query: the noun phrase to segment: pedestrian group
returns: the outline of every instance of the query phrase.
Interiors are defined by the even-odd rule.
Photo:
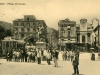
[[[18,49],[19,50],[14,49],[12,50],[7,52],[7,61],[9,62],[13,61],[14,62],[23,62],[34,63],[41,64],[41,61],[47,61],[47,64],[50,65],[51,65],[51,62],[49,62],[53,60],[54,62],[54,67],[58,67],[58,63],[59,57],[58,58],[59,52],[61,52],[63,61],[71,61],[73,66],[74,72],[75,75],[76,73],[79,74],[78,66],[79,64],[79,50],[75,51],[71,50],[58,51],[57,49],[52,50],[46,49],[48,50],[44,49],[44,50],[39,48],[37,49],[29,49],[25,50],[22,48]]]

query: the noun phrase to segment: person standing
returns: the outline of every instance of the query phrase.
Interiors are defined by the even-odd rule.
[[[20,51],[17,51],[16,54],[17,58],[17,62],[20,62]]]
[[[53,57],[53,50],[51,50],[49,49],[50,54],[51,52],[51,57],[50,61],[52,61]]]
[[[38,48],[37,55],[37,60],[38,64],[41,64],[41,50],[40,52]]]
[[[27,62],[27,56],[28,58],[27,50],[25,50],[25,62]]]
[[[32,62],[35,62],[35,51],[32,51]]]
[[[95,54],[93,50],[91,57],[91,60],[95,61]]]
[[[13,60],[15,63],[16,59],[16,52],[14,48],[13,55]]]
[[[10,61],[10,52],[8,52],[7,55],[7,62]]]
[[[76,55],[75,58],[74,58],[72,63],[74,71],[74,74],[79,74],[79,69],[78,68],[79,62],[78,55]]]
[[[12,60],[12,50],[10,50],[10,55],[9,56],[11,62]]]
[[[63,62],[65,59],[65,52],[63,51],[61,51]]]
[[[67,54],[67,61],[70,61],[70,53],[68,49]]]
[[[28,57],[27,58],[27,62],[31,62],[31,51],[30,48],[27,52]]]
[[[78,58],[79,60],[79,56],[80,52],[78,48],[77,52]]]
[[[51,65],[50,61],[51,57],[51,54],[49,50],[47,50],[47,55],[46,53],[47,61],[48,65]]]
[[[44,49],[43,54],[43,61],[46,61],[46,55],[47,51],[48,50]]]
[[[71,63],[73,59],[75,54],[74,53],[73,49],[70,53],[71,59]]]
[[[21,62],[24,62],[24,52],[25,51],[21,50]]]
[[[43,62],[43,57],[44,53],[43,55],[43,49],[41,47],[41,59]]]
[[[57,56],[58,58],[58,52],[57,54],[56,50],[54,50],[53,55],[53,56],[55,67],[58,67]]]

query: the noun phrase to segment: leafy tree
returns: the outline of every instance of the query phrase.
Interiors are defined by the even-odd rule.
[[[36,43],[36,38],[32,36],[28,39],[28,41],[29,43],[34,44]]]
[[[36,42],[36,38],[34,36],[30,36],[24,39],[25,42],[30,44],[31,45],[32,43],[34,46]]]
[[[7,29],[6,32],[7,37],[8,36],[12,36],[12,33],[10,29]]]
[[[1,25],[0,28],[0,41],[3,39],[5,39],[3,38],[7,36],[5,30]]]
[[[49,43],[48,38],[46,38],[45,41],[47,43]]]

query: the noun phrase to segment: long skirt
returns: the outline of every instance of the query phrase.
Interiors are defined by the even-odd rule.
[[[38,64],[41,64],[41,58],[39,57],[37,57]]]
[[[92,54],[91,59],[92,60],[94,61],[95,59],[95,54]]]

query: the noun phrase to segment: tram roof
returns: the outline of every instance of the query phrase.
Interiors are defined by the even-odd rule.
[[[10,41],[11,42],[12,41],[16,41],[17,43],[17,40],[0,40],[3,41]]]

